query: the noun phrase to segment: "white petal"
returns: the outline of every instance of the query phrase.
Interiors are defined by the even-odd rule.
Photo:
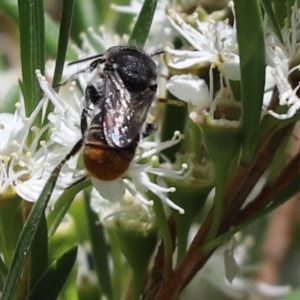
[[[41,193],[46,183],[46,179],[31,179],[29,180],[24,182],[20,184],[17,184],[15,188],[17,193],[21,198],[30,202],[36,202]],[[63,191],[59,192],[56,188],[52,192],[49,204],[47,204],[51,206],[57,199],[61,193]]]
[[[81,138],[81,134],[79,128],[80,127],[76,127],[75,123],[71,123],[70,120],[63,119],[60,115],[52,113],[48,116],[49,121],[53,123],[55,127],[54,128],[51,135],[51,139],[61,145],[69,147],[73,147],[74,144]]]
[[[174,76],[170,79],[166,85],[167,89],[175,96],[181,100],[188,102],[192,104],[197,107],[201,106],[206,103],[209,104],[209,91],[207,85],[205,81],[194,75],[189,74],[187,75],[182,75]]]
[[[226,59],[222,66],[223,69],[225,74],[225,77],[229,79],[234,81],[238,81],[241,79],[240,70],[240,62],[239,57],[240,56],[231,54],[231,57],[228,59]]]
[[[166,46],[165,51],[171,55],[171,59],[168,63],[169,66],[176,69],[182,69],[191,67],[198,64],[206,64],[211,63],[217,61],[217,56],[216,54],[205,51],[199,52],[200,51],[178,50],[172,49]]]
[[[234,257],[234,254],[232,250],[230,249],[225,249],[224,254],[225,273],[227,279],[231,284],[235,277],[241,274],[240,266],[237,263]]]
[[[91,177],[91,180],[93,185],[97,190],[102,197],[107,200],[112,202],[119,201],[122,199],[125,193],[125,187],[123,181],[119,179],[112,181],[101,181],[95,178]]]

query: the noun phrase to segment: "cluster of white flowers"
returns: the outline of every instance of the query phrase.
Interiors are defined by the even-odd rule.
[[[220,73],[221,94],[223,95],[225,89],[223,81],[228,82],[229,80],[236,81],[240,80],[239,58],[236,37],[236,27],[234,22],[232,26],[228,24],[228,20],[222,21],[216,21],[209,18],[200,22],[197,12],[192,15],[196,28],[185,22],[179,14],[170,9],[168,13],[168,18],[172,26],[185,40],[191,44],[193,50],[185,49],[172,49],[166,46],[165,51],[170,57],[168,64],[170,68],[178,70],[184,70],[183,73],[190,69],[198,69],[202,67],[209,67],[209,86],[204,79],[192,74],[173,75],[167,83],[167,89],[175,96],[179,99],[188,103],[191,111],[190,117],[197,123],[198,115],[208,110],[212,115],[215,108],[216,100],[223,97],[218,97],[214,100],[214,82],[213,69],[217,68]],[[229,5],[234,13],[233,2],[229,2]],[[225,97],[228,99],[228,90]]]
[[[134,158],[131,163],[128,170],[124,176],[113,181],[101,181],[95,178],[91,178],[93,184],[103,198],[111,201],[122,200],[126,189],[143,204],[152,205],[152,201],[147,200],[143,194],[149,190],[158,196],[160,199],[171,207],[182,213],[185,212],[167,197],[168,193],[175,191],[174,188],[168,188],[152,182],[148,174],[151,174],[162,177],[182,178],[182,174],[186,168],[185,164],[181,171],[174,171],[167,167],[162,166],[157,168],[152,166],[157,160],[155,155],[167,148],[171,147],[179,142],[181,138],[180,133],[175,133],[173,140],[162,142],[154,142],[143,140],[140,142]],[[55,106],[54,112],[49,115],[49,120],[52,124],[52,132],[51,139],[64,147],[65,151],[69,152],[76,142],[81,138],[80,125],[80,120],[82,109],[82,101],[76,94],[73,83],[69,89],[69,96],[71,96],[68,102],[61,98],[41,74],[37,72],[38,79],[41,87],[46,94]],[[149,163],[144,164],[140,164],[140,160],[149,160]],[[131,178],[130,182],[127,178]]]
[[[22,198],[29,201],[36,201],[51,172],[70,151],[82,136],[80,128],[81,114],[83,108],[84,98],[81,91],[85,89],[88,83],[88,76],[80,74],[79,79],[81,90],[76,89],[74,81],[70,85],[62,87],[59,95],[41,74],[38,70],[36,74],[41,88],[46,94],[28,120],[20,117],[20,105],[18,105],[15,115],[4,114],[1,118],[0,136],[2,143],[0,147],[1,170],[0,181],[0,192],[4,193],[7,188],[11,186],[15,188],[17,194]],[[110,182],[103,182],[94,178],[90,179],[103,198],[111,201],[122,200],[126,190],[143,205],[150,206],[154,203],[145,196],[148,191],[156,195],[166,204],[184,214],[184,210],[174,203],[168,198],[168,194],[176,190],[172,187],[166,187],[162,177],[181,178],[187,167],[185,163],[180,171],[172,170],[171,166],[159,164],[157,156],[159,152],[176,144],[181,140],[182,136],[176,132],[173,139],[164,142],[143,140],[139,143],[138,148],[129,168],[123,177]],[[79,155],[75,155],[64,167],[52,196],[52,203],[62,193],[64,189],[80,178],[86,176],[85,170],[76,170]],[[50,99],[55,109],[47,117],[46,125],[42,129],[32,128],[32,124],[38,114],[42,112],[42,108]],[[95,51],[84,35],[84,52],[78,51],[81,57],[93,55]],[[95,40],[102,46],[106,48],[105,30],[101,29],[102,34],[98,36],[91,29],[90,32]],[[82,69],[85,63],[76,65],[76,70],[71,66],[72,71],[66,71],[67,77]],[[27,144],[29,132],[33,130],[35,134],[34,140],[28,148]],[[39,141],[43,133],[49,130],[51,134],[48,141]],[[158,178],[157,184],[150,179],[150,175]],[[141,162],[149,161],[142,164]]]
[[[0,113],[0,196],[12,190],[22,199],[33,202],[37,200],[51,173],[82,137],[80,128],[81,116],[84,101],[82,93],[89,83],[83,73],[78,76],[81,89],[77,89],[75,83],[61,87],[59,95],[38,70],[37,77],[41,88],[45,95],[30,116],[26,118],[23,100],[16,104],[15,114]],[[168,90],[178,98],[189,103],[192,112],[190,116],[194,121],[202,111],[215,108],[213,68],[217,68],[220,74],[220,87],[225,92],[224,81],[229,88],[229,81],[240,81],[240,68],[235,21],[230,25],[227,20],[223,21],[208,20],[200,21],[196,13],[192,15],[196,28],[186,23],[182,17],[171,8],[165,17],[167,1],[159,1],[153,24],[155,26],[150,36],[148,49],[157,50],[177,32],[192,46],[194,50],[176,50],[166,46],[165,51],[170,59],[168,64],[171,69],[186,70],[201,66],[209,66],[209,83],[193,74],[176,75],[171,77],[167,84]],[[173,202],[168,195],[175,191],[175,187],[166,187],[163,177],[182,179],[186,173],[187,165],[183,164],[181,170],[174,171],[169,163],[160,164],[158,158],[160,152],[178,143],[183,137],[176,131],[172,139],[165,142],[141,140],[134,157],[126,173],[116,180],[109,182],[91,178],[94,188],[92,194],[92,208],[99,213],[102,221],[109,223],[115,216],[133,219],[142,219],[146,226],[151,222],[153,215],[151,208],[153,204],[150,194],[155,194],[163,203],[183,214],[183,209]],[[269,114],[279,119],[286,119],[294,116],[300,108],[300,99],[298,95],[300,84],[292,85],[289,77],[295,70],[299,71],[299,65],[291,66],[291,62],[299,56],[298,38],[300,26],[300,10],[295,6],[292,11],[291,28],[286,27],[282,29],[283,43],[270,31],[266,33],[266,45],[267,61],[273,84],[278,87],[281,106],[288,106],[287,113],[281,114],[269,110]],[[287,292],[287,288],[279,289],[237,278],[233,282],[233,286],[228,287],[228,283],[223,280],[216,281],[216,271],[210,278],[206,271],[217,270],[219,275],[220,255],[215,262],[216,253],[211,261],[204,267],[202,272],[211,283],[218,282],[218,287],[231,296],[236,297],[235,292],[249,293],[253,291],[269,295],[281,295]],[[79,153],[66,163],[61,172],[51,198],[51,206],[69,185],[86,175],[84,170],[77,169]],[[125,44],[126,37],[120,37],[107,33],[104,28],[100,28],[100,35],[90,28],[88,34],[103,50],[118,44]],[[86,34],[83,34],[83,50],[75,48],[80,59],[99,53],[92,46]],[[33,127],[34,119],[45,110],[49,98],[55,108],[48,116],[42,128]],[[138,14],[143,1],[133,0],[130,7],[113,6],[117,11]],[[66,67],[63,75],[67,78],[85,67],[87,62]],[[53,70],[52,64],[48,64],[45,76],[50,77]],[[50,132],[50,139],[41,140],[42,135]],[[245,251],[240,248],[241,262],[244,261]],[[229,5],[234,15],[233,1],[229,1]],[[228,292],[232,287],[236,288],[232,294]],[[161,28],[165,28],[163,34],[159,33]],[[152,178],[157,178],[155,183]]]
[[[49,122],[41,128],[32,125],[38,114],[41,113],[42,108],[47,98],[43,98],[29,117],[25,117],[24,103],[17,103],[15,112],[14,114],[4,113],[0,113],[0,195],[4,194],[8,191],[15,191],[22,199],[33,202],[36,201],[42,190],[54,167],[62,160],[65,155],[61,148],[57,148],[53,140],[41,140],[42,135],[46,133],[50,126]],[[63,169],[58,179],[56,188],[54,191],[50,200],[50,206],[56,200],[66,186],[70,181],[73,175],[71,168],[75,161],[71,159]],[[28,139],[32,140],[28,146]]]
[[[266,55],[267,62],[270,67],[271,77],[272,75],[275,84],[279,92],[279,105],[287,107],[287,112],[282,114],[271,111],[268,113],[278,119],[287,119],[294,116],[300,108],[300,100],[299,91],[300,83],[291,80],[291,74],[296,71],[299,72],[300,66],[298,62],[300,57],[299,46],[300,22],[300,12],[298,7],[296,4],[292,7],[292,11],[290,21],[290,29],[287,23],[282,30],[283,43],[281,43],[277,36],[271,31],[266,32],[267,37],[266,40]]]
[[[191,44],[193,50],[187,50],[181,49],[177,50],[166,47],[166,52],[170,54],[169,67],[180,70],[187,70],[191,68],[198,68],[206,65],[210,65],[210,78],[209,85],[202,79],[195,75],[189,74],[178,75],[172,76],[167,85],[170,92],[178,98],[191,104],[191,110],[197,113],[209,108],[213,103],[213,96],[214,86],[212,69],[217,67],[220,74],[220,81],[222,89],[222,82],[230,80],[236,81],[240,80],[240,67],[235,22],[230,26],[227,21],[217,21],[210,19],[200,22],[197,14],[193,15],[196,28],[186,23],[175,11],[169,10],[168,17],[171,25],[183,38]],[[266,60],[267,64],[266,75],[266,93],[264,99],[265,106],[270,102],[270,95],[269,88],[276,86],[279,92],[279,105],[287,107],[287,112],[282,114],[272,111],[268,111],[268,113],[278,119],[288,119],[295,115],[300,108],[299,83],[292,82],[291,77],[292,72],[299,71],[299,46],[298,39],[300,31],[300,14],[299,9],[296,4],[292,8],[290,23],[291,28],[286,24],[282,30],[283,44],[279,39],[268,27],[268,21],[265,17],[266,51]],[[233,1],[229,1],[229,5],[234,15]],[[230,83],[225,85],[229,87]]]

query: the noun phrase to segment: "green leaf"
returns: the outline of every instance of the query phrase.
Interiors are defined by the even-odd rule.
[[[8,267],[11,264],[16,245],[23,227],[23,219],[22,204],[22,200],[14,192],[12,188],[10,188],[0,195],[0,251],[2,255],[3,260]]]
[[[276,17],[277,20],[279,24],[280,28],[284,28],[283,27],[285,23],[285,20],[287,12],[287,8],[286,1],[278,0],[272,0]]]
[[[58,259],[52,263],[34,287],[30,293],[25,300],[41,300],[39,299],[48,300],[56,300],[58,297],[75,263],[77,255],[77,246],[75,246],[69,250],[65,253]]]
[[[48,228],[48,236],[51,237],[55,232],[57,228],[63,219],[73,201],[74,198],[78,192],[85,188],[86,188],[91,185],[91,181],[89,180],[85,180],[65,190],[64,192],[55,203],[54,208],[49,214],[47,218]]]
[[[264,91],[265,75],[265,50],[263,25],[259,1],[244,1],[234,0],[236,14],[237,32],[237,38],[239,46],[241,78],[242,102],[243,113],[242,118],[242,137],[243,141],[241,163],[245,165],[250,164],[254,152],[257,139],[258,128],[260,124],[261,112]]]
[[[38,69],[44,74],[45,58],[45,41],[44,18],[44,11],[43,0],[18,0],[19,16],[20,46],[21,54],[22,76],[22,89],[25,102],[26,115],[30,115],[42,97],[42,92],[37,83],[37,80],[35,74],[35,70]],[[35,121],[36,125],[39,125],[38,120]]]
[[[108,300],[109,299],[113,299],[112,295],[112,287],[109,269],[108,262],[109,261],[108,254],[108,248],[107,243],[105,238],[104,229],[102,224],[100,224],[98,216],[92,210],[90,206],[90,200],[89,195],[86,191],[84,194],[86,211],[87,215],[90,237],[92,248],[93,259],[94,265],[100,285],[102,294],[106,296]]]
[[[0,255],[0,290],[4,289],[3,288],[6,276],[7,276],[8,270],[4,262],[3,261],[2,257]]]
[[[274,32],[282,43],[284,43],[283,40],[281,33],[280,25],[279,24],[272,6],[271,0],[260,0],[265,11],[269,18],[272,28]],[[283,2],[282,0],[281,2]]]
[[[157,0],[145,0],[140,13],[134,27],[129,39],[129,44],[134,46],[143,47],[148,37],[150,30],[155,11],[157,3]]]
[[[53,172],[48,180],[39,197],[37,201],[33,207],[23,228],[18,241],[12,262],[6,280],[3,290],[1,300],[8,300],[12,299],[15,290],[21,273],[27,256],[33,241],[39,224],[56,183],[57,179],[61,166],[58,166]]]
[[[63,3],[59,36],[57,55],[53,81],[53,86],[56,86],[61,80],[64,64],[66,56],[70,32],[72,21],[74,6],[74,1],[76,0],[64,0]]]
[[[174,132],[177,131],[183,132],[186,126],[187,116],[187,107],[183,107],[172,105],[167,104],[164,111],[164,117],[162,122],[161,131],[161,137],[162,141],[170,140],[174,136]],[[180,148],[182,143],[181,142],[171,147],[170,147],[163,151],[163,154],[167,156],[170,161],[175,162],[176,158],[176,154],[177,154]],[[168,92],[167,99],[170,95]]]
[[[97,9],[98,5],[97,2],[105,2],[103,1],[90,0],[86,0],[84,1],[77,1],[75,2],[74,11],[74,19],[73,24],[74,36],[78,37],[82,32],[86,32],[89,27],[95,28],[95,29],[99,27],[100,25],[101,19],[99,15],[100,14],[102,13]]]
[[[48,241],[47,228],[46,219],[43,213],[40,221],[35,235],[32,244],[30,254],[30,284],[29,282],[30,290],[34,286],[43,273],[46,271],[48,264]]]

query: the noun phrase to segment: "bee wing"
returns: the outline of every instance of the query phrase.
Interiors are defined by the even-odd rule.
[[[151,92],[152,93],[146,92],[145,94],[137,93],[134,95],[127,90],[117,72],[105,72],[105,99],[103,115],[104,115],[104,120],[103,124],[105,137],[108,144],[112,147],[124,148],[133,142],[141,133],[143,124],[147,115],[148,110],[152,102],[155,97],[155,93]]]

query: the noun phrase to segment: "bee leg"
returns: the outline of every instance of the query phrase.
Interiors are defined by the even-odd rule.
[[[80,74],[85,73],[89,73],[90,71],[90,67],[87,67],[73,74],[69,77],[55,86],[55,88],[58,87],[65,85],[69,82],[77,79]]]
[[[62,168],[63,165],[73,156],[81,149],[83,143],[83,139],[80,139],[74,146],[72,149],[65,157],[60,163],[57,167],[58,169]]]
[[[84,135],[84,134],[87,130],[88,126],[87,119],[88,111],[85,107],[82,111],[81,118],[81,122],[80,127],[81,125],[81,131],[83,137]]]
[[[154,133],[157,129],[158,126],[156,124],[150,123],[146,123],[143,129],[142,133],[142,137],[145,138],[149,136]]]
[[[74,182],[67,187],[66,190],[69,189],[74,186],[82,182],[88,178],[88,176],[86,175],[84,175],[80,177]]]

